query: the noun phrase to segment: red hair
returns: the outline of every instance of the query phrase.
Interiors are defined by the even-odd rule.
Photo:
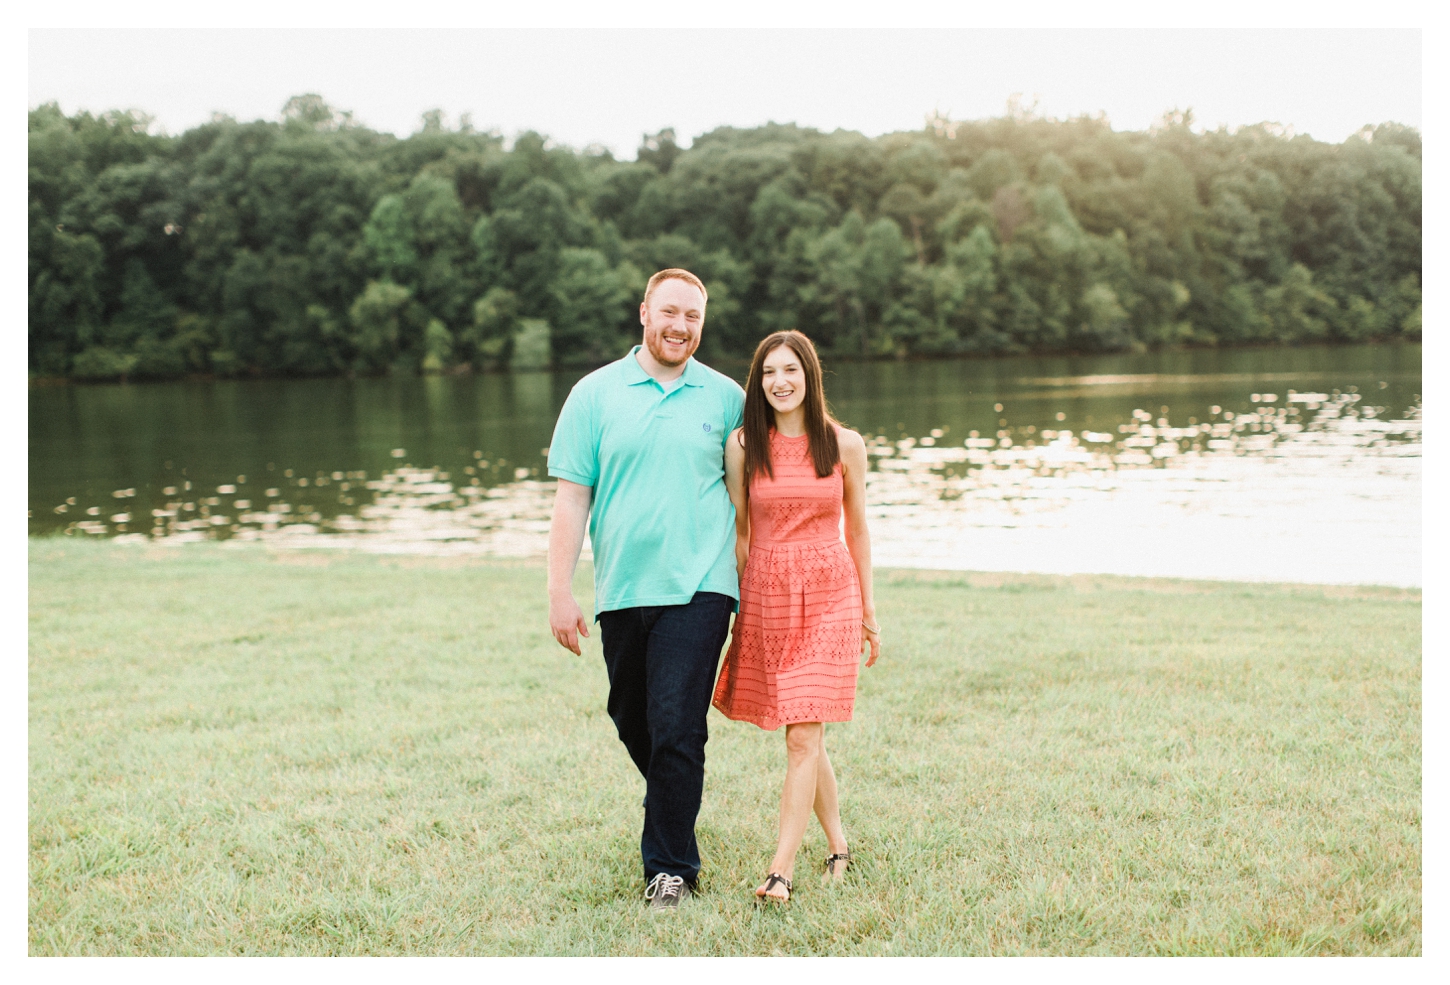
[[[698,288],[706,301],[708,301],[708,293],[703,282],[695,275],[687,270],[680,268],[667,268],[656,273],[649,279],[644,296],[644,303],[647,305],[655,287],[665,280],[676,279],[684,281]]]

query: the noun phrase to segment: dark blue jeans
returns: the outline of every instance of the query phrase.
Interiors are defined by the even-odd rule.
[[[641,850],[646,881],[661,872],[682,877],[693,886],[701,864],[694,829],[702,799],[707,721],[719,658],[735,602],[730,596],[700,591],[687,604],[628,608],[600,613],[601,642],[610,684],[607,709],[621,739],[647,784]]]

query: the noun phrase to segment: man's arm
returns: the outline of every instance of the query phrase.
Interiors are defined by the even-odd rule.
[[[587,527],[592,491],[590,487],[559,478],[549,534],[548,569],[549,622],[553,637],[563,646],[578,655],[582,653],[578,636],[589,637],[588,624],[572,592],[572,581]]]

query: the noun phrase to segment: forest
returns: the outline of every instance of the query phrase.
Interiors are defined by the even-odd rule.
[[[832,358],[902,358],[968,354],[1137,351],[1172,346],[1232,346],[1421,337],[1421,138],[1414,128],[1383,122],[1334,145],[1269,124],[1201,131],[1188,112],[1169,112],[1149,131],[1115,131],[1102,116],[1053,121],[1016,108],[999,118],[963,122],[933,116],[921,130],[876,137],[775,123],[751,129],[721,127],[680,146],[672,129],[644,137],[634,160],[617,160],[607,149],[563,147],[532,131],[508,140],[431,111],[406,139],[367,129],[314,94],[291,98],[277,120],[245,122],[222,116],[175,136],[159,132],[137,111],[65,114],[52,102],[29,111],[29,370],[31,378],[88,380],[405,373],[595,365],[617,357],[639,339],[638,305],[649,274],[676,265],[697,272],[710,290],[701,358],[746,358],[764,333],[798,327]]]

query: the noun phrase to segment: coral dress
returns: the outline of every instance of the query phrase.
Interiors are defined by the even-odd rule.
[[[774,479],[758,474],[749,487],[750,551],[740,584],[740,608],[712,702],[725,716],[772,730],[789,723],[848,721],[852,717],[862,636],[862,601],[857,569],[840,535],[843,489],[842,466],[838,463],[829,477],[817,478],[809,450],[808,436],[786,437],[772,431],[770,450]]]

